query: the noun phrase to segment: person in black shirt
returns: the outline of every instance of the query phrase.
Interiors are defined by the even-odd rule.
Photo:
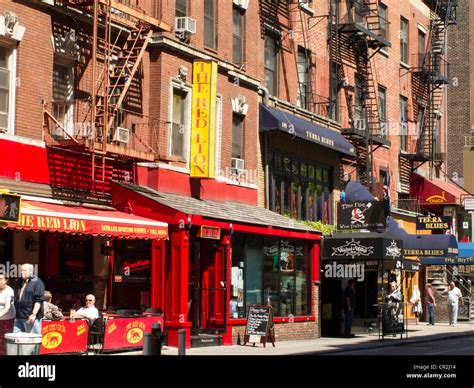
[[[23,264],[21,267],[21,275],[23,282],[19,292],[16,293],[15,303],[16,313],[16,317],[14,323],[14,332],[26,332],[36,334],[41,334],[41,320],[43,317],[43,309],[44,293],[45,289],[44,284],[34,273],[34,267],[30,264]]]
[[[344,300],[343,304],[344,318],[344,336],[349,337],[355,336],[351,333],[354,310],[356,305],[355,290],[355,279],[350,279],[344,291]]]

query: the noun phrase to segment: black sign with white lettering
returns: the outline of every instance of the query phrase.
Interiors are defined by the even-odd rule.
[[[386,207],[384,201],[356,201],[352,202],[338,202],[337,221],[338,229],[342,230],[353,229],[385,229],[386,225]]]
[[[253,305],[249,307],[249,309],[247,318],[246,335],[265,336],[267,335],[269,324],[271,312],[271,306],[261,306]]]
[[[344,259],[361,260],[396,260],[403,258],[403,246],[401,240],[384,238],[380,237],[368,238],[360,237],[361,233],[357,233],[357,236],[352,237],[350,232],[347,236],[341,237],[342,236],[325,238],[323,242],[322,253],[322,259],[335,259],[340,260]]]
[[[448,216],[426,216],[422,217],[417,217],[416,226],[416,230],[449,230],[452,224],[452,217]]]

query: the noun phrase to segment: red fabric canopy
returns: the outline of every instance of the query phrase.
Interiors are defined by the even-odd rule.
[[[430,180],[417,174],[412,174],[410,181],[410,197],[416,199],[420,200],[421,204],[437,206],[440,205],[461,205],[461,196],[469,194],[466,191],[454,184],[435,179]]]
[[[104,235],[127,239],[164,239],[168,237],[168,224],[164,222],[160,222],[114,210],[100,210],[78,206],[68,206],[54,203],[50,203],[27,200],[22,200],[21,209],[21,213],[19,223],[7,223],[6,228],[27,229],[37,231],[60,232],[77,234],[100,235]]]

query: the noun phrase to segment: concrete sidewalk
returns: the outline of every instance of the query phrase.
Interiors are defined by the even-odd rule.
[[[224,355],[241,356],[250,355],[254,356],[259,355],[291,355],[321,352],[342,353],[349,350],[362,349],[367,349],[367,354],[370,355],[370,349],[388,346],[401,345],[409,343],[426,342],[449,338],[466,336],[474,334],[474,323],[460,323],[455,327],[449,327],[448,323],[438,323],[434,326],[429,326],[425,321],[418,325],[412,324],[408,324],[408,335],[404,334],[402,340],[400,337],[386,336],[383,340],[379,340],[377,331],[371,334],[361,333],[352,338],[329,338],[325,337],[311,340],[285,341],[275,343],[275,347],[270,343],[264,348],[262,344],[241,346],[241,345],[195,348],[185,350],[187,355],[199,356],[197,355],[216,356]],[[162,351],[162,355],[178,355],[178,349],[164,346]],[[126,355],[141,355],[142,351],[127,352]]]

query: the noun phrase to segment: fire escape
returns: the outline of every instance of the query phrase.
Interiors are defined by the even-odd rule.
[[[387,129],[380,119],[378,104],[378,94],[375,69],[372,58],[380,50],[391,45],[386,36],[388,21],[380,15],[378,1],[374,0],[358,0],[347,3],[347,7],[338,0],[330,0],[329,27],[330,35],[329,39],[331,68],[335,65],[336,76],[331,78],[331,82],[337,82],[337,87],[341,85],[348,86],[348,79],[345,75],[344,64],[354,65],[356,72],[355,101],[351,103],[351,98],[346,91],[346,100],[348,104],[349,128],[342,128],[342,133],[356,146],[358,155],[357,168],[359,180],[373,192],[374,188],[373,155],[378,148],[384,145],[389,145]],[[332,100],[331,104],[336,106],[336,101]],[[331,84],[331,88],[336,86]]]
[[[448,64],[445,59],[448,27],[456,23],[456,14],[457,0],[424,0],[431,9],[430,16],[430,28],[428,34],[428,41],[425,51],[414,55],[414,59],[411,67],[414,101],[418,101],[417,108],[418,114],[416,148],[407,154],[400,156],[401,184],[409,185],[410,173],[425,163],[429,163],[429,170],[431,175],[436,163],[444,162],[444,156],[439,150],[439,129],[441,114],[448,78]]]
[[[90,154],[91,158],[91,192],[105,194],[108,176],[106,158],[113,158],[131,162],[155,160],[158,151],[157,128],[158,120],[142,114],[140,83],[137,75],[141,73],[141,64],[152,34],[157,31],[170,31],[170,27],[146,13],[138,6],[139,0],[56,0],[55,7],[69,10],[89,19],[92,26],[92,36],[86,36],[90,46],[90,53],[84,55],[90,56],[90,72],[92,81],[89,99],[69,101],[55,101],[45,102],[43,108],[43,136],[49,147],[63,147]],[[87,52],[87,47],[80,47],[83,52]]]

